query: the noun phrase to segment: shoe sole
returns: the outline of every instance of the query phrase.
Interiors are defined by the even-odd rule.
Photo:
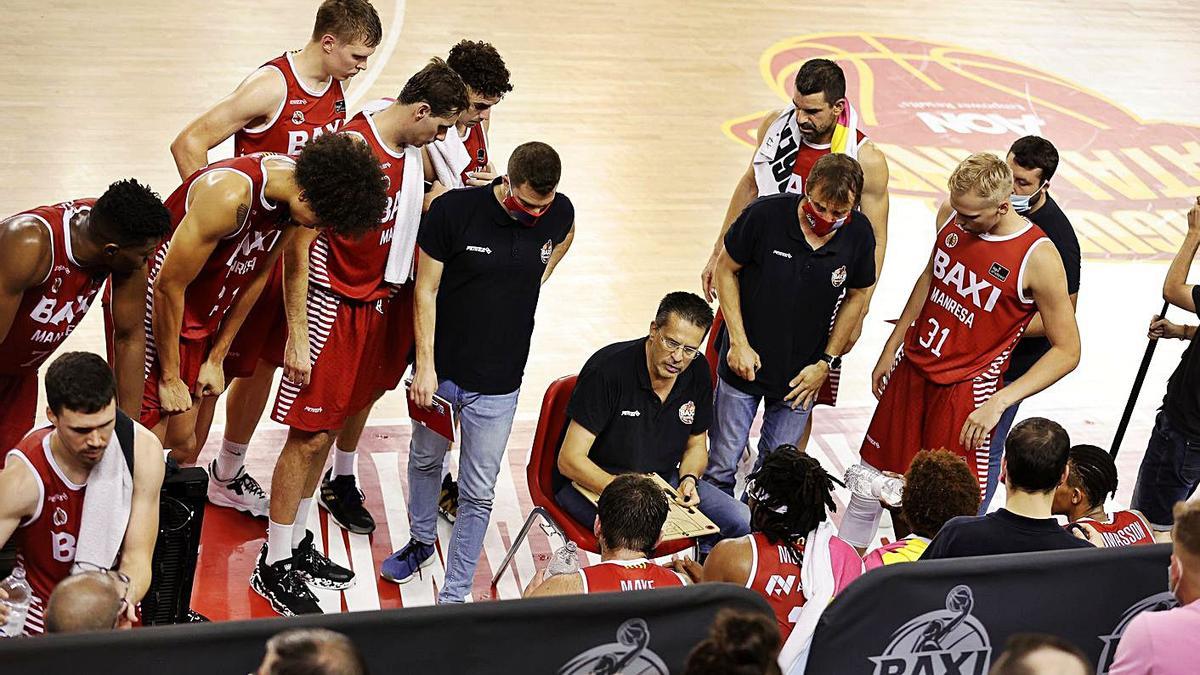
[[[257,518],[267,518],[269,513],[265,512],[260,514],[255,512],[246,506],[229,498],[224,496],[221,492],[215,492],[208,491],[207,496],[208,502],[218,506],[230,508],[247,514]]]
[[[317,589],[337,591],[343,591],[354,587],[357,580],[353,578],[346,582],[337,582],[329,579],[313,577],[305,573],[306,582],[309,586]]]
[[[282,616],[292,617],[297,615],[284,605],[276,600],[266,591],[256,568],[252,574],[250,581],[251,590],[253,590],[268,602],[272,609],[274,611]]]
[[[416,572],[401,580],[398,580],[389,575],[382,569],[380,571],[380,577],[390,582],[398,584],[405,584],[412,580],[417,576]],[[433,564],[436,552],[419,565],[418,569],[423,569]]]
[[[323,499],[318,499],[319,507],[326,512],[332,521],[342,529],[355,534],[369,535],[375,531],[376,527],[374,524],[370,529],[352,527],[340,521],[334,513],[325,503]]]

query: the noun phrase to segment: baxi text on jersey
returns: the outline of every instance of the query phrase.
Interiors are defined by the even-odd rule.
[[[30,314],[30,318],[38,323],[58,326],[65,322],[69,325],[74,323],[77,317],[82,317],[89,308],[92,296],[80,296],[73,299],[65,301],[60,307],[56,298],[44,297],[36,304]],[[38,340],[35,332],[35,341],[47,342],[54,341],[50,339]],[[38,331],[38,333],[47,333],[51,331]]]

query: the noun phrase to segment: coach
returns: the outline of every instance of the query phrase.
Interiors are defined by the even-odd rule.
[[[712,454],[705,479],[732,495],[737,465],[761,400],[766,402],[756,469],[769,451],[784,444],[796,444],[803,434],[814,399],[832,369],[838,368],[850,337],[861,326],[868,299],[868,289],[875,283],[875,240],[869,220],[856,207],[862,192],[863,172],[857,161],[839,153],[821,157],[810,171],[806,195],[787,193],[762,197],[746,208],[727,232],[715,275],[726,327],[720,341],[720,357],[711,436]]]

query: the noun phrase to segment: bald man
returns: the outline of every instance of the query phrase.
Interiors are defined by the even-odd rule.
[[[67,577],[56,586],[49,599],[46,614],[46,625],[48,633],[70,633],[131,627],[128,621],[123,621],[128,583],[123,583],[111,572],[90,571]]]

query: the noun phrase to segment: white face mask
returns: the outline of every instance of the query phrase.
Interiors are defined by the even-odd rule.
[[[1027,213],[1031,208],[1031,203],[1037,196],[1042,189],[1047,183],[1043,182],[1031,195],[1021,195],[1011,194],[1009,200],[1015,211],[1019,214]]]

